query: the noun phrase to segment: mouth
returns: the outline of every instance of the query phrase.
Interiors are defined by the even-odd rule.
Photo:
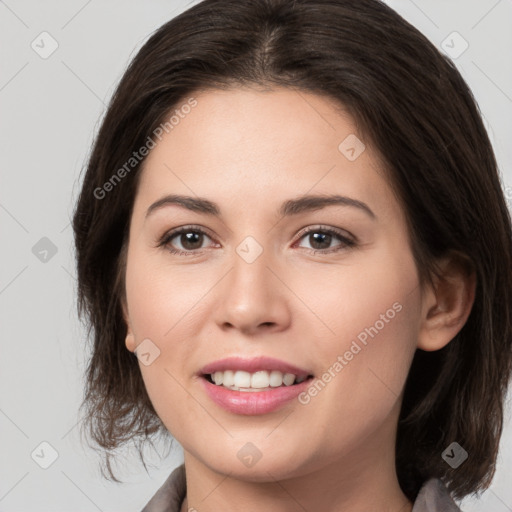
[[[304,374],[284,373],[278,370],[262,370],[251,373],[246,371],[234,370],[215,371],[217,372],[201,375],[210,383],[233,391],[250,392],[255,392],[268,391],[276,388],[294,386],[314,377],[309,374]]]
[[[232,414],[252,415],[265,414],[276,410],[290,402],[309,386],[314,377],[311,372],[277,359],[262,357],[247,359],[236,357],[231,357],[206,365],[198,374],[203,384],[203,388],[212,401]]]

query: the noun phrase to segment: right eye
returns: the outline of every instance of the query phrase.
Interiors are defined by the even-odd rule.
[[[198,253],[203,247],[204,237],[211,239],[204,230],[194,226],[185,226],[168,232],[164,234],[158,244],[159,247],[163,247],[173,254],[182,255],[193,255]],[[173,241],[175,238],[182,248],[176,248]]]

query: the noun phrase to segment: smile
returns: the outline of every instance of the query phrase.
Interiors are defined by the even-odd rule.
[[[199,373],[201,384],[208,397],[216,404],[228,412],[243,415],[258,415],[270,413],[279,409],[294,399],[309,386],[314,377],[310,372],[274,358],[260,357],[249,359],[238,357],[231,357],[206,365]]]
[[[211,382],[218,386],[222,386],[231,390],[246,392],[256,392],[284,386],[289,386],[303,382],[308,377],[304,376],[299,377],[292,373],[284,373],[277,370],[267,371],[265,370],[252,373],[240,370],[226,370],[213,373],[206,376]]]

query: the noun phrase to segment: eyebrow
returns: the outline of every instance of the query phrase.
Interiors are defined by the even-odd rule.
[[[349,197],[338,195],[307,195],[285,201],[281,206],[278,214],[283,217],[292,216],[308,211],[312,211],[335,205],[353,207],[363,211],[372,219],[376,221],[377,217],[367,204],[363,202]],[[203,214],[219,217],[221,215],[219,206],[215,203],[205,198],[180,195],[167,195],[150,205],[146,213],[146,218],[156,211],[164,207],[171,205],[177,205],[192,211]]]

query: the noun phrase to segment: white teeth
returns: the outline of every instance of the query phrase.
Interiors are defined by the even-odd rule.
[[[234,375],[234,386],[237,387],[242,387],[247,388],[251,387],[251,375],[249,372],[241,371],[236,371]]]
[[[219,372],[217,373],[223,373],[222,381],[222,385],[229,387],[234,385],[234,373],[235,372],[227,370],[229,371]]]
[[[287,386],[293,385],[293,384],[295,380],[295,375],[287,373],[287,374],[284,375],[283,379],[283,383]]]
[[[290,386],[296,383],[303,382],[308,377],[304,376],[298,378],[295,374],[289,373],[283,373],[275,370],[271,371],[258,371],[252,374],[245,371],[225,370],[227,371],[217,371],[210,375],[213,382],[217,385],[226,387],[233,390],[246,391],[256,391],[267,388],[273,388],[283,386]]]
[[[268,372],[264,371],[259,371],[251,375],[251,382],[250,387],[259,389],[261,388],[265,388],[269,386],[269,377]]]
[[[269,379],[269,383],[270,387],[278,387],[282,385],[283,381],[283,374],[279,371],[271,371],[270,374]]]

